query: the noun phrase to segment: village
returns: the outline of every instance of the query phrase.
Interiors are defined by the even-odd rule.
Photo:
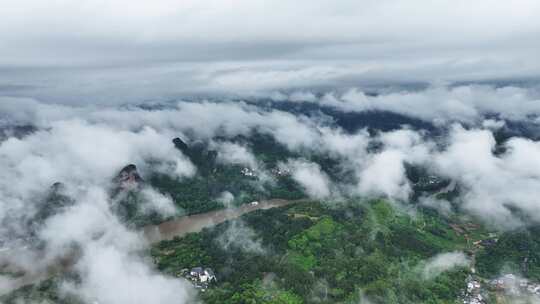
[[[460,299],[463,304],[483,304],[488,303],[488,298],[490,294],[494,294],[500,297],[518,297],[527,296],[540,297],[540,283],[535,282],[522,278],[515,274],[511,273],[507,273],[495,279],[488,280],[477,275],[475,267],[476,253],[478,250],[495,245],[498,241],[497,233],[488,233],[486,238],[480,239],[473,242],[470,238],[470,234],[479,227],[471,223],[466,223],[461,225],[455,224],[450,224],[451,228],[457,233],[464,236],[472,247],[468,253],[472,261],[471,268],[471,273],[466,281],[466,287],[463,291],[462,295]]]
[[[192,283],[194,287],[204,292],[214,283],[218,281],[214,272],[211,268],[207,268],[199,266],[200,267],[195,267],[190,270],[186,268],[187,269],[182,269],[178,274],[177,272],[177,277],[182,277],[186,279]]]
[[[514,274],[509,273],[492,280],[484,280],[481,278],[470,276],[467,280],[467,287],[463,294],[462,299],[462,304],[482,304],[487,303],[487,297],[490,292],[500,296],[513,298],[514,297],[538,297],[540,300],[540,283],[531,281],[520,277]]]
[[[290,175],[291,173],[290,169],[285,167],[281,167],[279,166],[270,170],[271,174],[277,177],[281,177]],[[248,177],[257,177],[257,173],[254,169],[247,167],[243,167],[240,171],[241,174]]]

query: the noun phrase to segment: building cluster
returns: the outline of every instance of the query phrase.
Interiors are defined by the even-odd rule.
[[[279,177],[289,176],[291,173],[290,169],[286,168],[280,166],[280,167],[273,168],[270,173],[274,176]],[[248,167],[245,167],[240,170],[240,172],[243,176],[250,177],[257,177],[257,171]]]
[[[211,284],[217,281],[214,271],[211,268],[195,267],[190,270],[188,269],[183,269],[179,275],[190,281],[195,287],[195,288],[199,289],[204,292],[208,289]]]
[[[533,295],[540,296],[540,284],[531,282],[527,279],[519,278],[512,274],[507,274],[499,278],[489,282],[492,288],[498,291],[503,291],[509,295],[515,295],[528,294]]]
[[[290,169],[286,168],[282,168],[278,167],[271,170],[272,174],[276,176],[287,176],[291,174],[291,173]]]
[[[254,170],[250,168],[246,167],[245,167],[241,169],[241,174],[245,176],[252,177],[256,177],[256,174]]]
[[[289,176],[291,173],[290,169],[281,167],[277,167],[271,170],[271,174],[277,177],[280,177]],[[240,173],[245,176],[250,177],[257,177],[257,172],[251,168],[245,167],[241,169]]]
[[[482,287],[480,282],[472,277],[468,277],[470,278],[467,281],[467,287],[462,298],[462,303],[465,304],[483,304],[487,303],[485,297],[483,293]]]
[[[488,303],[486,297],[487,291],[496,293],[500,295],[508,296],[512,298],[516,297],[517,298],[524,296],[531,297],[540,297],[540,283],[531,282],[526,279],[520,278],[513,274],[508,274],[490,281],[485,281],[484,284],[487,289],[483,289],[480,280],[470,276],[467,280],[467,287],[461,298],[463,304],[481,304]]]
[[[480,248],[492,246],[496,244],[498,240],[497,238],[486,238],[488,239],[484,239],[473,242],[473,245],[478,248]]]

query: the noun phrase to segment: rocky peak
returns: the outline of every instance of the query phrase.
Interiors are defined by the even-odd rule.
[[[60,193],[60,192],[65,190],[65,185],[61,182],[54,182],[50,187],[50,193],[56,194]]]
[[[140,184],[143,180],[138,171],[136,165],[132,164],[129,164],[122,169],[115,178],[115,182],[121,190],[129,190],[133,189],[138,188]]]
[[[208,149],[207,144],[201,141],[197,141],[193,142],[188,146],[183,140],[178,137],[173,139],[173,143],[178,150],[179,150],[193,162],[199,169],[203,171],[207,170],[211,171],[215,166],[217,155],[217,151]]]
[[[178,149],[183,153],[187,155],[189,152],[189,147],[181,138],[177,137],[173,139],[173,143],[177,149]]]

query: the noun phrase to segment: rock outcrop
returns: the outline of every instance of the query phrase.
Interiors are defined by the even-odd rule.
[[[133,190],[139,188],[143,182],[143,180],[138,171],[136,165],[132,164],[129,164],[122,169],[114,179],[115,188],[119,190]]]

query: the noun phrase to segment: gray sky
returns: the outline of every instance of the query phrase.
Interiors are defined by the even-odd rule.
[[[536,78],[540,71],[537,55],[540,45],[540,2],[533,0],[500,1],[496,0],[438,0],[432,1],[362,0],[327,1],[323,0],[275,1],[243,0],[206,0],[106,1],[98,0],[76,1],[4,0],[0,12],[1,23],[0,32],[0,95],[30,96],[49,101],[95,101],[108,102],[159,98],[196,93],[226,93],[245,94],[282,89],[352,86],[369,83],[472,81],[490,79]]]

